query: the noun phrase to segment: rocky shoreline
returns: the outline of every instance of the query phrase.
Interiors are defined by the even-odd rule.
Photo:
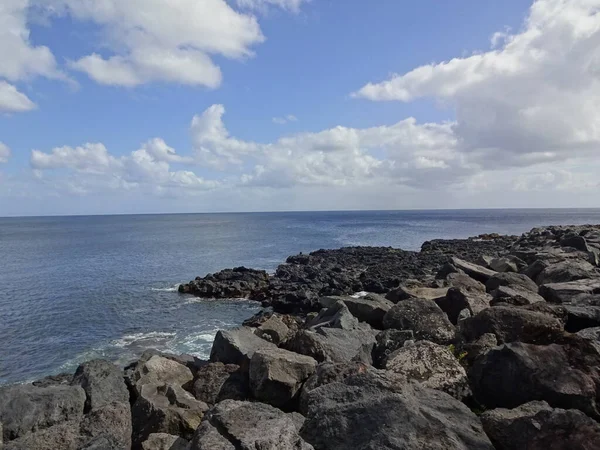
[[[519,237],[488,235],[462,240],[438,240],[424,243],[419,253],[389,248],[342,248],[292,256],[272,274],[245,268],[227,269],[180,286],[180,292],[209,299],[246,298],[261,302],[265,309],[236,329],[217,332],[209,361],[148,351],[124,370],[100,359],[82,364],[75,373],[49,377],[30,384],[0,387],[0,446],[3,450],[110,449],[177,450],[495,449],[600,449],[600,225],[537,228]]]

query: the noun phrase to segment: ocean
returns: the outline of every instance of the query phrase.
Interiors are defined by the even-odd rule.
[[[416,251],[424,241],[437,238],[462,238],[483,233],[519,234],[540,225],[600,223],[600,209],[564,210],[484,210],[261,213],[0,218],[0,384],[29,381],[51,374],[73,371],[80,362],[95,358],[105,358],[124,365],[149,348],[175,353],[185,353],[207,358],[216,330],[235,326],[259,310],[258,304],[243,300],[214,301],[179,295],[177,284],[229,267],[244,266],[272,271],[290,255],[325,248],[348,246],[391,246]]]

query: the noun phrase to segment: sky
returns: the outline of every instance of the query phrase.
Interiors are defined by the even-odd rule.
[[[0,5],[0,216],[243,211],[548,207],[600,207],[600,0],[422,0],[418,2],[387,0],[1,0]]]

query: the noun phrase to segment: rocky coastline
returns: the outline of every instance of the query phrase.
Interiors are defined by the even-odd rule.
[[[102,360],[87,361],[73,374],[56,375],[28,384],[0,387],[0,450],[120,450],[207,450],[514,449],[600,449],[600,225],[539,227],[521,236],[486,235],[463,240],[437,240],[424,243],[419,253],[390,248],[352,247],[291,256],[272,274],[242,267],[200,277],[179,287],[180,293],[209,299],[244,298],[261,302],[265,309],[236,329],[218,331],[208,361],[149,351],[124,369]]]

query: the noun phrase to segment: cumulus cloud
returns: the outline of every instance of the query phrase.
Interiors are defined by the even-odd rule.
[[[166,0],[37,0],[38,3],[54,14],[63,15],[67,14],[76,20],[94,22],[100,27],[104,38],[103,45],[112,53],[105,55],[93,53],[70,62],[70,67],[85,73],[98,83],[131,87],[154,81],[169,82],[213,88],[220,86],[222,76],[219,68],[214,62],[211,56],[216,55],[232,59],[239,59],[253,56],[253,46],[262,43],[265,39],[256,18],[251,14],[236,11],[224,0],[180,0],[176,2]]]
[[[11,155],[11,151],[9,147],[7,145],[0,141],[0,163],[7,163]]]
[[[311,0],[236,0],[236,2],[239,7],[252,9],[259,10],[264,10],[268,7],[277,7],[291,11],[295,13],[298,13],[302,4],[307,2]]]
[[[369,83],[353,94],[356,97],[377,101],[395,101],[408,102],[421,97],[431,97],[453,106],[456,111],[456,120],[451,130],[459,145],[459,149],[469,161],[486,169],[502,167],[525,167],[541,163],[563,161],[576,156],[597,157],[600,143],[600,112],[596,106],[600,100],[600,2],[596,0],[537,0],[533,4],[521,31],[514,34],[504,31],[493,36],[493,43],[497,48],[467,57],[423,66],[380,83]]]
[[[0,79],[0,112],[24,112],[32,110],[36,108],[36,104],[32,101],[24,94],[22,92],[18,91],[16,87]]]

